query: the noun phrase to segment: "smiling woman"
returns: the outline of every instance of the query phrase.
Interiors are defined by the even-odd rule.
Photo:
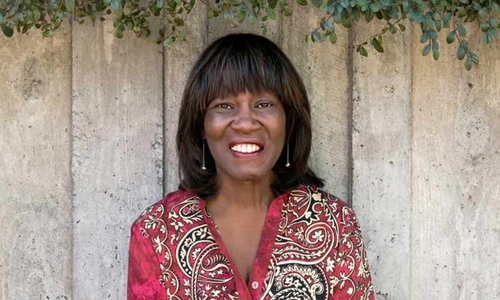
[[[208,145],[216,166],[217,179],[220,184],[234,185],[242,181],[262,181],[264,185],[271,186],[273,175],[271,171],[284,147],[286,119],[284,110],[279,100],[270,94],[254,94],[246,92],[237,95],[216,99],[210,103],[204,119],[204,138]]]
[[[181,181],[180,188],[146,210],[132,226],[129,254],[128,299],[374,299],[362,237],[354,213],[339,199],[320,190],[323,182],[307,166],[311,145],[311,120],[308,98],[302,81],[286,55],[272,42],[262,37],[249,34],[237,34],[223,37],[213,43],[203,52],[193,68],[187,82],[182,100],[177,138]]]

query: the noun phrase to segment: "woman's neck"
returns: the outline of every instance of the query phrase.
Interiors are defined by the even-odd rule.
[[[266,211],[268,206],[275,196],[270,186],[272,180],[266,179],[257,182],[253,181],[235,182],[222,181],[219,184],[217,193],[208,201],[208,207],[212,211],[216,208],[220,213],[221,210],[228,211],[246,211],[250,210],[255,211]]]

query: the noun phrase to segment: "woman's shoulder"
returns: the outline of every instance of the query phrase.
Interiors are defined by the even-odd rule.
[[[198,197],[193,192],[186,190],[178,190],[168,194],[161,200],[147,207],[139,216],[135,221],[134,224],[139,224],[144,223],[145,220],[151,220],[167,218],[169,215],[164,215],[176,207],[186,202],[198,202]]]
[[[290,202],[305,201],[309,202],[309,206],[312,211],[322,211],[323,213],[330,214],[338,220],[340,219],[344,223],[349,220],[349,221],[356,222],[356,217],[353,210],[345,201],[334,195],[316,186],[312,185],[301,184],[295,189],[290,192]]]
[[[304,196],[311,199],[313,201],[320,201],[328,204],[332,204],[338,206],[342,208],[346,207],[350,209],[346,202],[338,197],[318,187],[313,185],[302,184],[290,192],[290,197],[299,197]]]

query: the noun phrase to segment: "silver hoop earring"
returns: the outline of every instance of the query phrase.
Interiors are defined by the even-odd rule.
[[[289,144],[287,144],[287,152],[286,159],[286,163],[285,167],[289,167],[291,166],[289,158]]]
[[[206,170],[205,161],[205,143],[206,145],[205,141],[203,141],[202,150],[202,161],[201,170],[205,171]]]

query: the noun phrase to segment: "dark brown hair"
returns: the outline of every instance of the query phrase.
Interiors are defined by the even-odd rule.
[[[273,169],[274,176],[271,188],[277,194],[287,191],[302,183],[323,186],[323,182],[307,166],[311,145],[311,122],[309,102],[303,82],[287,56],[270,40],[254,34],[231,34],[216,40],[206,48],[195,63],[187,80],[182,98],[177,135],[177,148],[179,159],[180,188],[190,190],[202,197],[209,197],[217,192],[217,177],[214,161],[207,146],[205,150],[206,171],[201,169],[202,159],[204,117],[209,103],[214,99],[247,91],[252,93],[271,92],[279,99],[285,111],[287,131],[285,141],[289,146],[290,167],[286,167],[286,145]]]

